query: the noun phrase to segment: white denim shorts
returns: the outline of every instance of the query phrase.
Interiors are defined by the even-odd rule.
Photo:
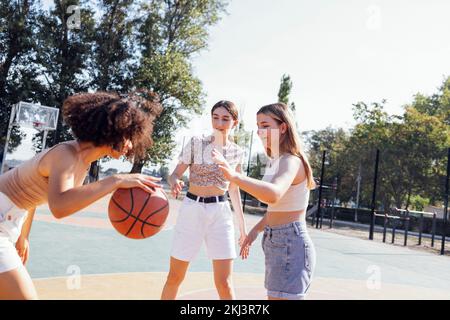
[[[0,273],[6,272],[22,266],[22,262],[15,247],[15,243],[20,235],[22,227],[27,215],[27,211],[19,208],[4,194],[0,192]]]
[[[19,256],[14,244],[6,237],[0,235],[0,274],[9,271],[16,269],[23,266],[22,262]]]
[[[205,242],[208,258],[212,260],[235,259],[237,256],[235,244],[236,244],[234,228],[233,215],[228,201],[207,204],[190,199],[185,197],[180,208],[174,232],[174,236],[172,245],[171,256],[179,260],[186,261],[192,261],[196,256],[200,250],[203,242]]]

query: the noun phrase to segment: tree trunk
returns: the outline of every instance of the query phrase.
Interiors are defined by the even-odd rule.
[[[94,182],[98,181],[99,177],[99,173],[100,169],[99,160],[92,162],[89,171],[89,182]]]
[[[144,162],[140,161],[135,161],[133,164],[133,166],[130,172],[131,173],[141,173],[142,171],[143,165],[144,167]]]
[[[410,184],[410,188],[409,186],[408,191],[407,197],[406,208],[404,209],[408,210],[410,203],[411,193],[412,195],[412,191],[411,182]]]

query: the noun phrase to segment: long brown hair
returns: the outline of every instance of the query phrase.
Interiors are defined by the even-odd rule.
[[[257,114],[264,114],[269,116],[275,120],[278,124],[285,123],[287,127],[286,133],[280,135],[280,152],[290,153],[300,158],[305,168],[307,180],[307,185],[309,189],[315,188],[315,184],[311,167],[305,153],[304,152],[301,147],[300,138],[295,128],[296,128],[293,117],[287,105],[283,103],[276,103],[267,105],[260,108]],[[270,157],[271,153],[270,149],[265,149]]]
[[[239,119],[238,110],[234,103],[230,101],[225,100],[221,100],[214,105],[211,110],[211,115],[213,114],[215,110],[221,107],[226,109],[230,115],[231,115],[233,120],[238,121]]]

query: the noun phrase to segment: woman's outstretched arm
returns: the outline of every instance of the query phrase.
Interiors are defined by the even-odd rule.
[[[176,167],[168,179],[168,182],[171,188],[172,195],[176,198],[178,198],[178,196],[181,192],[183,187],[184,187],[184,183],[181,179],[182,176],[189,166],[189,165],[182,162],[180,162]]]
[[[59,148],[54,150],[53,159],[64,159],[64,161],[52,161],[52,165],[49,173],[49,190],[48,199],[49,207],[53,215],[57,218],[64,218],[84,208],[113,191],[119,188],[128,188],[139,187],[148,192],[153,193],[152,187],[161,187],[156,183],[161,179],[139,174],[122,174],[111,176],[107,178],[87,185],[79,186],[75,186],[74,177],[75,168],[77,163],[77,154],[64,148]]]
[[[260,201],[270,204],[278,202],[288,189],[294,180],[301,165],[301,161],[298,157],[292,156],[284,157],[280,160],[279,167],[273,178],[270,182],[263,181],[248,177],[241,173],[235,171],[217,151],[213,151],[213,158],[228,180],[237,185],[243,190],[249,193]]]
[[[244,216],[242,205],[241,197],[239,188],[236,184],[232,183],[230,183],[229,192],[230,197],[236,217],[238,220],[240,232],[239,245],[241,245],[247,234],[246,226]],[[241,167],[239,164],[236,168],[237,173],[238,172],[242,172]]]
[[[15,245],[20,258],[21,258],[22,262],[24,265],[27,263],[29,255],[29,235],[36,208],[33,208],[29,210],[28,211],[27,217],[22,227],[21,233]]]

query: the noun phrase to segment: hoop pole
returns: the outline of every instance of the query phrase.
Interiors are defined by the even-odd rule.
[[[373,241],[374,229],[375,221],[376,201],[377,180],[378,178],[379,157],[380,153],[379,149],[378,148],[376,151],[375,169],[374,176],[373,189],[372,200],[371,217],[369,235],[369,239]]]
[[[4,146],[4,150],[2,158],[1,166],[0,170],[0,174],[2,174],[4,172],[6,156],[8,150],[9,142],[10,137],[14,123],[14,119],[15,119],[17,105],[13,105],[12,107],[9,124],[8,125],[7,135],[6,140]]]
[[[358,220],[358,216],[359,202],[360,194],[361,176],[361,163],[360,161],[359,165],[357,181],[357,187],[356,204],[354,219],[354,222],[357,222]]]
[[[447,229],[448,209],[449,198],[450,186],[449,182],[450,178],[450,148],[448,148],[447,163],[447,173],[445,183],[444,205],[443,225],[442,238],[441,246],[441,250],[440,254],[443,255],[445,254],[446,230]]]
[[[321,174],[319,190],[318,203],[318,209],[316,212],[316,229],[320,228],[319,227],[319,220],[321,216],[321,209],[322,193],[324,181],[325,161],[326,155],[326,151],[324,150],[322,155],[322,159]]]
[[[46,129],[44,129],[43,132],[42,150],[43,152],[45,148],[46,147],[46,143],[48,132],[48,130]]]

